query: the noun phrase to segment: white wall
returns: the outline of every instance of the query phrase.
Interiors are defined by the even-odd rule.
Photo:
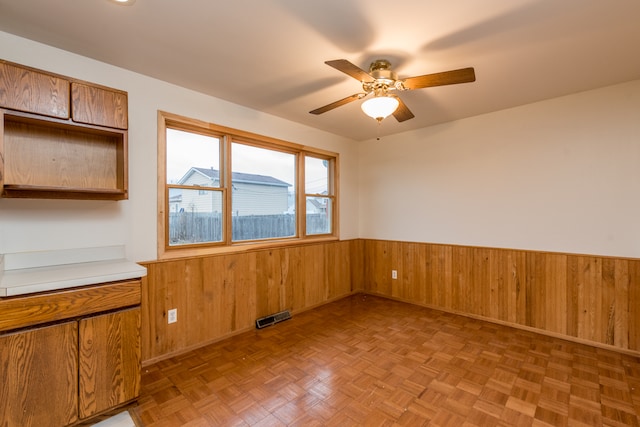
[[[156,260],[157,221],[157,111],[161,110],[230,127],[340,153],[341,202],[341,239],[357,238],[357,198],[357,144],[353,141],[207,96],[96,61],[5,33],[0,32],[0,58],[22,64],[124,90],[129,93],[129,200],[116,202],[93,201],[0,199],[0,253],[63,249],[122,244],[126,245],[128,257],[136,261]]]
[[[618,256],[640,257],[640,80],[383,138],[358,143],[70,53],[0,32],[0,58],[129,91],[130,199],[122,202],[0,199],[0,253],[126,244],[129,258],[139,261],[156,260],[156,214],[157,110],[163,110],[235,128],[338,152],[341,157],[341,238],[347,239],[359,237],[570,252]]]
[[[392,136],[360,143],[360,237],[367,238],[470,245],[630,257],[640,257],[640,80],[626,83]]]

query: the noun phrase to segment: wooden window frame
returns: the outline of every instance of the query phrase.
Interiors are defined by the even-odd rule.
[[[157,190],[158,236],[157,246],[159,259],[166,259],[250,250],[331,240],[338,240],[339,236],[338,176],[340,156],[336,153],[227,127],[158,110],[158,186]],[[223,242],[202,243],[190,245],[168,246],[168,192],[169,186],[166,182],[166,128],[168,128],[220,138],[220,188],[223,194]],[[232,213],[231,209],[232,191],[230,191],[232,174],[230,150],[233,142],[296,155],[296,202],[296,236],[236,242],[232,241],[231,217]],[[321,195],[331,200],[331,233],[306,235],[306,202],[307,194],[305,188],[305,159],[307,155],[316,158],[327,160],[329,165],[328,186],[328,195]]]

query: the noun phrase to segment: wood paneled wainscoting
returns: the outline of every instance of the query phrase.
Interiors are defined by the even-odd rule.
[[[519,327],[530,328],[553,335],[640,354],[640,260],[622,258],[434,244],[371,240],[364,240],[364,271],[363,288],[365,292]],[[394,280],[391,276],[391,270],[397,270],[398,278]]]
[[[143,279],[142,328],[142,360],[145,365],[253,328],[257,318],[288,309],[294,313],[308,309],[351,294],[354,290],[352,283],[361,283],[363,240],[351,240],[291,246],[226,254],[142,263],[148,270],[148,275]],[[167,324],[167,310],[177,308],[177,323]]]
[[[306,310],[357,292],[363,292],[527,329],[640,355],[640,260],[636,259],[422,243],[362,239],[299,245],[252,251],[142,263],[149,270],[142,282],[142,359],[145,365],[253,328],[258,318],[287,309],[294,313]],[[167,324],[167,310],[177,308],[178,322]],[[391,279],[391,270],[398,270],[398,279]]]

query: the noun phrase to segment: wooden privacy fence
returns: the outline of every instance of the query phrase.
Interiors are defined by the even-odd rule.
[[[203,242],[213,242],[222,240],[222,215],[218,213],[203,213],[179,212],[169,214],[169,236],[171,245],[176,245]],[[233,216],[232,221],[232,240],[237,241],[295,236],[296,230],[295,215],[289,214],[275,215]],[[330,232],[329,218],[323,213],[306,215],[307,234],[325,234]]]

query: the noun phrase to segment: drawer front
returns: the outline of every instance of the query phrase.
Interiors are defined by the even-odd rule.
[[[132,280],[85,287],[28,296],[0,298],[0,332],[46,323],[63,320],[140,304],[141,298],[141,280]]]

